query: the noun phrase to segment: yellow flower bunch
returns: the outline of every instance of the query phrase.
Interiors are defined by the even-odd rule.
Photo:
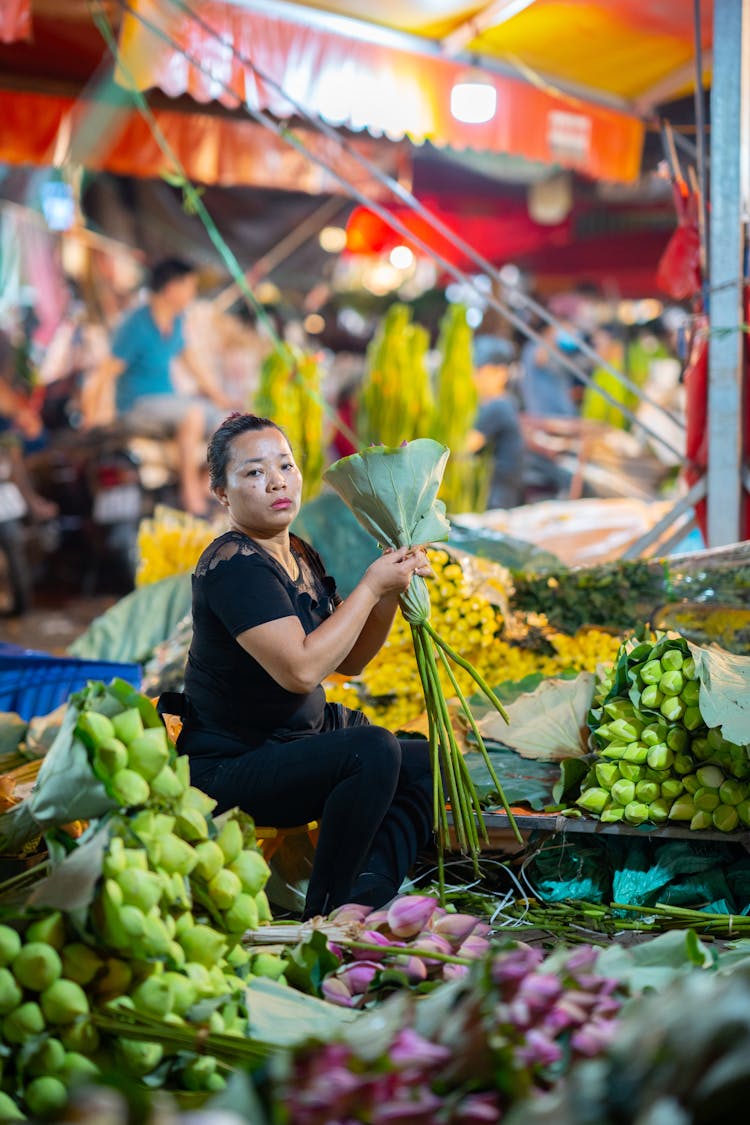
[[[155,510],[153,518],[142,520],[139,526],[137,543],[138,557],[136,585],[140,587],[174,575],[192,571],[202,552],[221,530],[205,520],[160,504]]]

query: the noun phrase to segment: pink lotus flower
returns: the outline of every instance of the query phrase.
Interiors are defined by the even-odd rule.
[[[469,972],[469,966],[450,963],[446,963],[443,968],[443,978],[445,981],[459,979],[466,977]]]
[[[426,932],[428,933],[421,933],[412,944],[412,949],[423,951],[427,953],[432,952],[447,955],[453,954],[453,948],[448,940],[438,934]],[[425,961],[428,966],[434,966],[442,964],[439,960],[425,957]]]
[[[563,1055],[561,1046],[539,1030],[532,1028],[527,1032],[524,1045],[517,1050],[516,1056],[524,1065],[545,1067],[560,1061]]]
[[[491,973],[493,981],[498,984],[516,984],[525,978],[527,974],[534,971],[543,960],[542,952],[526,945],[520,944],[514,949],[497,955],[493,960]]]
[[[455,945],[459,945],[471,934],[475,932],[478,925],[476,918],[472,915],[455,913],[446,913],[436,918],[434,914],[431,925],[432,931],[446,938]]]
[[[565,964],[567,969],[574,972],[591,969],[595,964],[598,957],[598,952],[594,947],[587,945],[581,945],[574,950],[566,960]]]
[[[461,1101],[454,1111],[453,1120],[456,1125],[484,1125],[484,1123],[496,1123],[502,1119],[502,1112],[498,1104],[497,1094],[493,1093],[486,1093],[470,1095]]]
[[[418,1122],[425,1122],[431,1125],[435,1122],[437,1113],[442,1105],[441,1099],[425,1088],[419,1091],[418,1097],[405,1094],[392,1100],[376,1106],[372,1120],[375,1125],[411,1125]]]
[[[337,978],[345,983],[352,996],[362,995],[367,992],[381,966],[373,961],[358,961],[345,967],[336,974]]]
[[[391,941],[387,936],[376,930],[368,930],[362,932],[359,936],[359,940],[365,943],[383,946],[389,946],[400,943]],[[383,960],[387,954],[380,954],[375,951],[355,948],[351,948],[351,955],[354,960],[366,960],[370,961]]]
[[[480,958],[486,954],[490,948],[488,940],[472,933],[463,942],[457,950],[459,956],[471,958]]]
[[[367,921],[368,927],[372,930],[374,930],[387,925],[388,919],[388,909],[379,909],[377,910],[373,910],[367,917]]]
[[[346,903],[333,910],[328,916],[328,921],[336,921],[340,923],[355,922],[362,922],[371,913],[373,908],[369,906],[355,903]]]
[[[390,1062],[399,1069],[422,1067],[431,1067],[445,1063],[451,1056],[451,1051],[448,1047],[434,1043],[424,1038],[412,1028],[407,1027],[400,1029],[393,1041],[389,1051]]]
[[[437,899],[428,896],[404,895],[394,900],[388,909],[387,922],[392,933],[397,937],[408,938],[417,934],[427,926],[437,905]]]
[[[355,1007],[355,1001],[350,990],[347,985],[346,982],[335,976],[328,976],[322,981],[321,990],[324,999],[331,1003],[346,1007]]]
[[[587,1057],[592,1057],[601,1053],[610,1045],[616,1033],[617,1027],[617,1020],[604,1020],[594,1019],[578,1029],[571,1035],[571,1046],[574,1051]]]
[[[550,1008],[562,993],[562,984],[556,976],[550,973],[530,973],[522,981],[519,988],[518,996],[523,998],[532,1012],[539,1013],[543,1012]]]
[[[398,956],[393,959],[393,968],[404,973],[410,983],[417,984],[427,979],[427,968],[423,959],[415,956]]]

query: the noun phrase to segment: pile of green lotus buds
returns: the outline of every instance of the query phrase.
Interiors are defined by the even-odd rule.
[[[106,715],[89,707],[78,718],[78,734],[86,741],[95,771],[130,808],[117,811],[91,830],[51,874],[46,885],[63,876],[66,865],[87,855],[96,868],[85,870],[93,887],[87,907],[66,913],[58,909],[35,914],[29,910],[0,928],[0,1058],[3,1064],[0,1092],[0,1120],[50,1114],[65,1104],[72,1081],[115,1068],[157,1087],[210,1092],[223,1087],[222,1065],[198,1043],[201,1034],[244,1037],[247,1031],[246,982],[255,974],[283,980],[284,962],[272,953],[249,954],[239,941],[245,931],[271,919],[264,888],[270,870],[255,845],[252,821],[237,810],[213,820],[214,800],[189,784],[189,760],[177,756],[163,728],[142,723],[152,704],[143,696],[140,704]],[[106,1031],[108,1021],[129,1011],[186,1031],[179,1048],[148,1039],[115,1038]],[[100,690],[98,701],[111,710],[111,696]]]
[[[684,640],[672,636],[623,648],[614,673],[600,679],[589,719],[594,760],[582,783],[576,804],[605,823],[662,824],[667,821],[688,823],[691,829],[730,832],[741,826],[750,827],[750,749],[724,740],[720,728],[707,728],[699,707],[700,685],[689,648]]]

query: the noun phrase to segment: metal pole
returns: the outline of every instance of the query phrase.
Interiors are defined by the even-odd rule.
[[[744,348],[742,287],[744,239],[741,190],[743,155],[746,161],[746,124],[741,111],[743,87],[747,88],[749,59],[743,49],[743,30],[750,22],[750,0],[714,0],[714,64],[711,97],[711,186],[709,290],[710,328],[708,398],[708,540],[711,547],[737,542],[740,536],[740,506],[742,490],[741,381]]]

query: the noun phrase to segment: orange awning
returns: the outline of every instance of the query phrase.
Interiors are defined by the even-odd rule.
[[[181,7],[148,0],[133,0],[136,16],[125,15],[120,39],[124,65],[142,90],[156,85],[172,97],[188,93],[201,102],[217,100],[229,106],[245,105],[282,117],[294,117],[297,105],[333,125],[395,139],[406,137],[417,144],[429,139],[438,145],[520,155],[528,159],[573,169],[591,177],[620,182],[634,181],[639,172],[644,126],[636,115],[555,90],[548,85],[496,74],[490,76],[497,92],[497,113],[487,124],[467,125],[454,120],[450,110],[451,89],[467,68],[463,62],[361,39],[226,3],[206,2],[192,5],[199,18],[187,17]],[[291,100],[257,76],[255,68],[289,95]],[[149,22],[159,22],[161,36],[148,27]]]

